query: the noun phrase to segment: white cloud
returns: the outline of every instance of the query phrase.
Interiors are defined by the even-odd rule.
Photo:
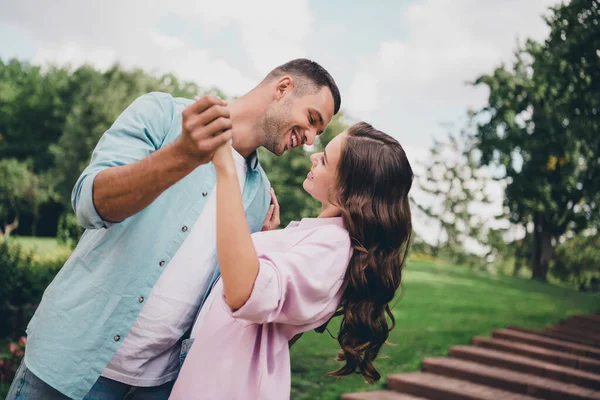
[[[235,1],[219,1],[176,0],[169,2],[154,0],[145,1],[137,0],[126,1],[106,0],[102,2],[84,2],[72,0],[58,0],[51,3],[41,3],[31,0],[3,4],[0,22],[18,23],[20,27],[30,32],[37,43],[37,51],[32,61],[36,63],[68,63],[75,66],[85,63],[91,63],[103,69],[117,61],[127,67],[139,67],[160,73],[173,72],[183,79],[192,80],[204,86],[217,86],[232,95],[240,95],[254,86],[264,74],[277,65],[292,58],[306,56],[304,41],[309,32],[312,19],[307,1],[281,3],[275,0]],[[160,18],[167,15],[191,20],[206,29],[237,29],[241,32],[243,45],[252,64],[240,70],[206,49],[195,47],[184,37],[163,36],[155,29]]]
[[[494,67],[511,60],[517,37],[541,39],[547,34],[547,28],[540,15],[556,0],[503,1],[497,2],[473,0],[459,0],[451,2],[444,0],[425,0],[411,3],[404,8],[401,23],[406,25],[408,33],[407,40],[389,40],[381,42],[376,53],[363,59],[347,98],[348,103],[352,105],[351,112],[368,115],[371,111],[381,105],[381,101],[386,98],[385,89],[376,98],[376,103],[361,100],[363,81],[360,77],[367,72],[377,78],[377,87],[386,89],[396,97],[410,97],[411,101],[425,103],[430,107],[447,107],[451,105],[457,107],[480,106],[488,93],[482,88],[468,87],[465,82],[474,80],[478,75],[492,71]]]
[[[356,114],[365,119],[369,119],[373,110],[377,107],[377,87],[379,80],[377,76],[368,72],[361,72],[355,75],[349,90],[346,95],[345,107],[352,115],[356,110]]]
[[[312,43],[312,51],[324,43],[330,46],[318,59],[333,73],[340,87],[348,120],[365,119],[399,139],[404,146],[416,174],[422,174],[417,162],[427,160],[431,136],[440,132],[439,122],[456,120],[466,108],[482,106],[487,94],[486,89],[464,85],[480,74],[490,72],[502,62],[510,62],[517,38],[542,39],[548,31],[540,15],[559,0],[455,0],[421,0],[409,2],[397,17],[406,37],[387,36],[368,53],[352,46],[356,27],[343,19],[354,11],[349,2],[328,20],[329,25],[314,26],[308,0],[291,1],[261,0],[210,1],[206,0],[136,0],[91,2],[74,0],[55,0],[51,2],[0,0],[0,23],[16,27],[13,31],[35,43],[34,63],[58,62],[79,65],[88,62],[105,69],[117,61],[127,67],[141,67],[145,70],[158,73],[172,72],[182,79],[191,80],[203,86],[217,86],[230,95],[240,95],[252,87],[273,67],[292,58],[310,56],[308,43]],[[203,48],[196,45],[193,37],[169,36],[157,30],[159,21],[171,18],[200,26],[204,32],[221,34],[230,30],[249,62],[235,62],[220,56],[230,51],[216,42]],[[434,240],[437,236],[436,226],[423,218],[415,220],[415,228],[425,239]],[[492,186],[496,200],[493,212],[501,210],[501,189]],[[360,32],[361,37],[379,37],[375,32]],[[422,198],[417,184],[412,190],[416,198]],[[477,210],[483,217],[491,215],[489,210]],[[339,54],[344,48],[348,54]]]

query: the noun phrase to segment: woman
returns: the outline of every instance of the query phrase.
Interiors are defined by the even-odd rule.
[[[323,205],[318,218],[307,218],[282,230],[260,232],[251,236],[246,223],[232,153],[228,144],[217,150],[213,160],[217,173],[217,253],[221,274],[200,314],[192,335],[195,339],[172,392],[170,399],[285,399],[290,397],[290,362],[288,341],[296,335],[323,325],[337,312],[342,316],[338,340],[341,348],[337,360],[345,363],[331,376],[346,376],[356,372],[372,383],[381,378],[373,363],[395,322],[388,306],[401,282],[401,274],[412,231],[408,194],[414,176],[403,149],[396,140],[365,123],[358,123],[333,139],[323,153],[311,155],[313,165],[303,184],[304,189]]]

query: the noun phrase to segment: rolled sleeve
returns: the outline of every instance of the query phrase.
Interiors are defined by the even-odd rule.
[[[264,321],[268,321],[270,316],[277,308],[281,299],[281,286],[279,274],[272,264],[262,259],[259,266],[259,271],[257,275],[251,295],[244,305],[235,311],[231,312],[232,316],[236,318],[260,323]]]
[[[350,241],[346,231],[341,229],[333,231],[326,229],[298,244],[288,251],[270,252],[259,256],[259,271],[251,295],[243,306],[237,310],[231,311],[231,315],[235,318],[258,323],[284,323],[296,325],[302,325],[320,316],[336,298],[336,295],[342,286],[345,273],[351,254]]]
[[[104,220],[99,214],[93,201],[94,182],[98,173],[107,168],[129,164],[140,160],[160,148],[169,131],[173,120],[174,108],[173,98],[165,93],[154,92],[139,97],[120,115],[114,123],[103,135],[94,149],[90,163],[81,174],[72,190],[71,202],[79,222],[85,229],[93,229],[108,228],[112,223]]]
[[[74,191],[73,197],[77,200],[73,206],[79,223],[86,229],[91,229],[108,228],[111,223],[102,219],[97,211],[93,202],[93,188],[95,177],[101,170],[90,173],[84,177],[80,178],[76,187],[77,192]]]

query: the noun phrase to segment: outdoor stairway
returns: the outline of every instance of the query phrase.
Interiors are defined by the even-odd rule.
[[[556,325],[538,330],[514,326],[492,331],[491,337],[474,337],[471,345],[454,346],[450,349],[448,357],[426,358],[423,362],[422,371],[388,376],[386,390],[344,394],[341,400],[423,400],[428,399],[473,400],[582,399],[600,399],[600,313],[588,315],[576,315],[561,321]]]

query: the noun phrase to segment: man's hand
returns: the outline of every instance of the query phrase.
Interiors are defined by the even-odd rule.
[[[228,141],[232,136],[232,125],[229,112],[226,107],[227,103],[223,100],[213,95],[207,95],[209,96],[197,97],[195,102],[183,110],[182,115],[182,134],[174,144],[177,148],[177,152],[191,162],[200,165],[210,162],[216,150]]]
[[[280,209],[273,187],[270,191],[271,197],[271,204],[269,207],[269,209],[261,231],[268,231],[276,229],[280,223]]]

